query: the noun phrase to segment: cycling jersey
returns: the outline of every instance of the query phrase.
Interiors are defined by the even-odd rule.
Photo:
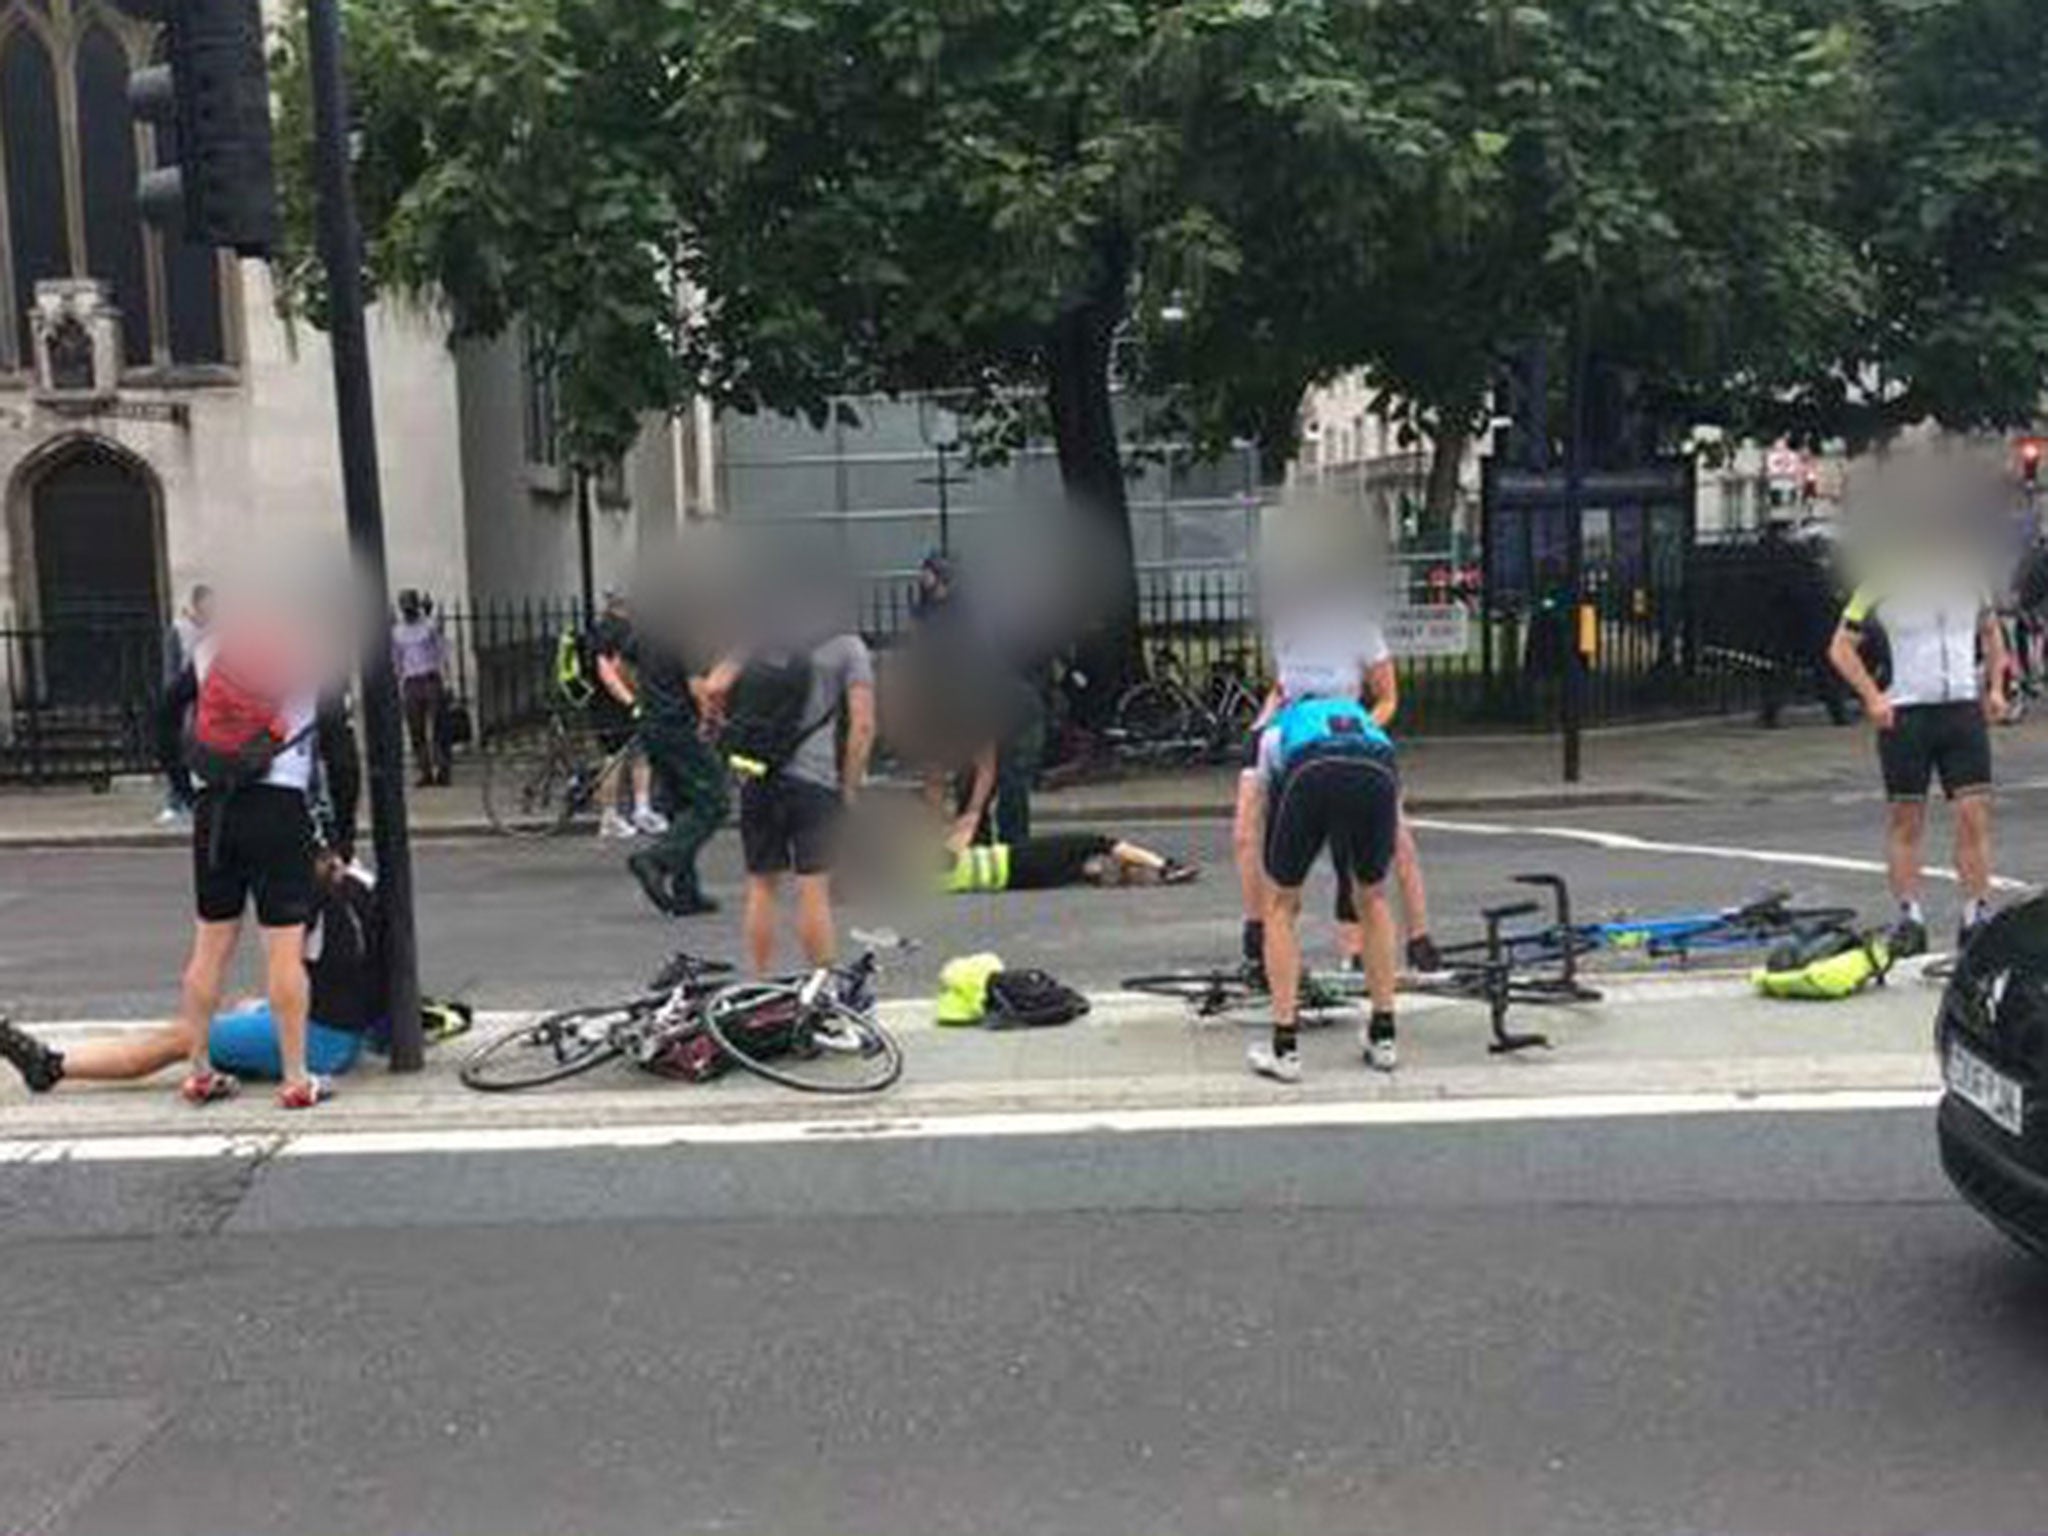
[[[1381,629],[1370,618],[1334,610],[1292,616],[1275,624],[1270,642],[1277,687],[1289,699],[1312,697],[1364,697],[1369,669],[1388,659],[1389,651]]]
[[[1856,590],[1843,614],[1843,625],[1858,635],[1873,621],[1882,625],[1889,649],[1892,676],[1885,695],[1895,707],[1909,707],[1974,701],[1979,695],[1978,635],[1981,622],[1990,605],[1983,590],[1964,587],[1892,595],[1867,586]]]
[[[1295,701],[1284,706],[1260,737],[1260,771],[1271,782],[1313,752],[1334,755],[1368,755],[1391,760],[1395,752],[1393,742],[1361,703],[1353,699],[1310,698]]]

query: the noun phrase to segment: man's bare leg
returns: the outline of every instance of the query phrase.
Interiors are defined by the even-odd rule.
[[[180,1004],[173,1027],[182,1040],[191,1072],[199,1075],[209,1071],[208,1040],[212,1020],[219,1009],[225,976],[239,940],[240,920],[197,923],[193,948],[182,979]]]
[[[266,989],[280,1052],[283,1082],[287,1088],[307,1081],[307,1027],[311,986],[304,965],[305,928],[299,925],[261,930],[266,966]]]
[[[1966,897],[1962,927],[1967,930],[1983,920],[1990,900],[1993,869],[1991,794],[1987,791],[1960,796],[1954,806],[1955,863]]]
[[[1354,884],[1354,893],[1361,919],[1359,926],[1368,993],[1374,1013],[1392,1014],[1396,1005],[1398,977],[1397,935],[1385,884],[1370,885]]]
[[[1242,909],[1242,958],[1248,965],[1265,966],[1263,928],[1269,895],[1264,870],[1265,783],[1256,772],[1246,771],[1239,775],[1233,821],[1233,850],[1239,878]]]
[[[1269,887],[1265,908],[1264,960],[1272,998],[1276,1030],[1291,1030],[1298,1027],[1302,956],[1299,938],[1299,921],[1302,903],[1301,888]]]
[[[836,961],[836,930],[832,911],[830,875],[822,874],[798,876],[796,880],[796,920],[798,940],[807,962],[813,969],[831,966]]]
[[[1399,893],[1403,927],[1408,942],[1412,945],[1419,939],[1427,939],[1432,931],[1428,905],[1427,888],[1420,862],[1419,849],[1404,807],[1397,825],[1395,859],[1395,872]]]
[[[769,972],[774,958],[776,914],[781,879],[774,875],[750,875],[747,880],[743,924],[745,945],[754,974],[766,976]]]
[[[183,1026],[173,1023],[142,1033],[82,1042],[63,1051],[63,1076],[81,1081],[124,1082],[147,1078],[187,1060],[190,1052]]]

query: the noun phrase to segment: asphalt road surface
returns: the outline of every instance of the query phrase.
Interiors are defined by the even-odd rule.
[[[1771,1533],[2041,1532],[2048,1516],[2048,1269],[2012,1252],[1945,1193],[1924,1111],[1332,1130],[1201,1131],[542,1154],[400,1155],[10,1167],[0,1185],[0,1530],[52,1536],[664,1536],[713,1531],[842,1536],[864,1533],[1243,1533]]]
[[[1686,910],[1735,903],[1776,885],[1813,899],[1861,906],[1877,922],[1889,916],[1882,876],[1862,871],[1598,847],[1531,832],[1556,826],[1627,834],[1664,843],[1875,861],[1880,855],[1880,806],[1874,795],[1839,800],[1813,797],[1696,806],[1451,816],[1461,826],[1522,829],[1517,835],[1427,830],[1422,838],[1437,932],[1470,935],[1479,908],[1513,893],[1506,877],[1533,868],[1569,875],[1584,912]],[[424,982],[429,993],[464,996],[491,1008],[559,1005],[645,978],[675,946],[726,956],[738,953],[736,911],[678,925],[649,910],[623,869],[621,845],[579,839],[535,846],[486,840],[424,843],[417,850]],[[1137,971],[1234,960],[1238,899],[1223,822],[1185,822],[1120,830],[1206,867],[1201,884],[1172,890],[1078,891],[946,899],[871,891],[850,902],[851,921],[892,926],[923,941],[923,952],[893,966],[889,992],[926,994],[944,957],[991,947],[1013,964],[1041,966],[1084,986],[1103,987]],[[169,1009],[189,933],[189,854],[173,851],[0,852],[0,1004],[29,1019],[147,1017]],[[2024,880],[2048,877],[2048,793],[2023,789],[2001,800],[2000,868]],[[710,886],[737,907],[737,846],[730,832],[716,842],[706,862]],[[1939,930],[1954,922],[1953,888],[1931,892]],[[1937,810],[1930,859],[1947,863],[1945,815]]]

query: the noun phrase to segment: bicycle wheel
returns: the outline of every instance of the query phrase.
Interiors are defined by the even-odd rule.
[[[733,1062],[762,1079],[799,1091],[829,1095],[860,1095],[882,1092],[900,1079],[903,1068],[902,1050],[892,1034],[870,1014],[828,997],[806,1004],[801,986],[781,982],[729,988],[704,1004],[703,1023],[710,1036]]]
[[[555,836],[567,828],[590,791],[579,782],[588,775],[578,767],[566,741],[557,740],[533,752],[487,755],[483,762],[482,795],[485,813],[495,831],[506,836],[537,839]]]
[[[1127,978],[1121,983],[1124,990],[1186,1003],[1201,1017],[1210,1017],[1248,1006],[1265,998],[1267,994],[1236,972],[1169,972]]]
[[[620,1054],[614,1031],[643,1017],[654,1004],[643,998],[628,1004],[614,1004],[560,1012],[486,1042],[465,1060],[458,1072],[467,1087],[484,1092],[512,1092],[559,1082],[588,1071]]]
[[[1157,683],[1145,683],[1132,688],[1119,702],[1113,726],[1128,739],[1136,742],[1155,743],[1177,741],[1185,738],[1189,731],[1188,701],[1175,690]]]

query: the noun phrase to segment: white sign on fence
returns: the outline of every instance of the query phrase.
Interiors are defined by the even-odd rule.
[[[1393,655],[1406,657],[1435,656],[1465,656],[1470,649],[1470,617],[1467,608],[1457,605],[1398,607],[1388,613],[1384,626],[1385,636]]]

